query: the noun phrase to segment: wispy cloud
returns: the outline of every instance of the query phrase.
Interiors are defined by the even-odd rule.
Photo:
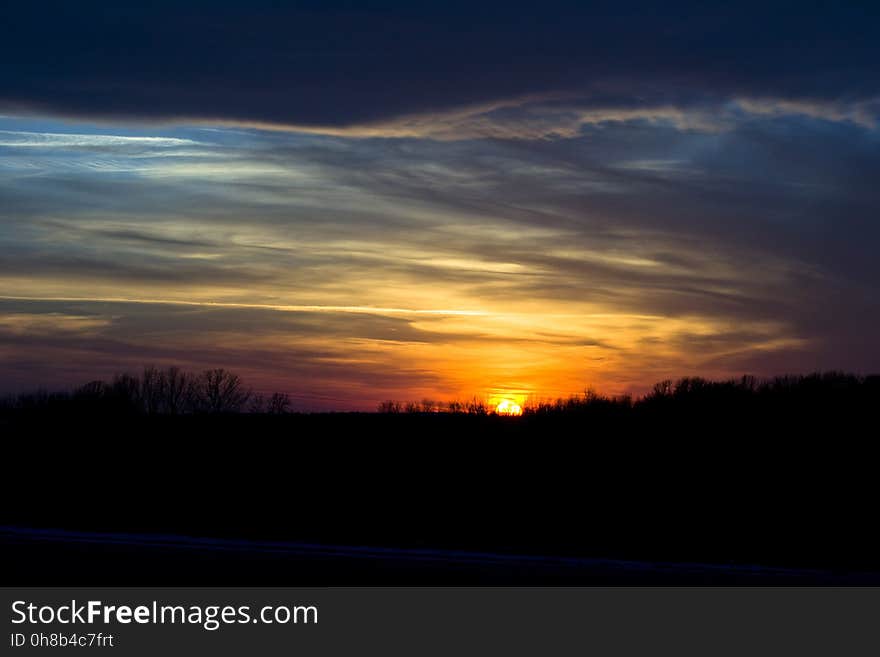
[[[122,297],[36,297],[0,296],[0,300],[14,301],[68,303],[134,304],[147,305],[178,306],[259,310],[271,310],[280,312],[333,313],[373,314],[378,315],[427,315],[475,317],[489,315],[486,311],[436,308],[397,308],[366,306],[298,305],[207,301],[201,300],[159,299],[126,298]]]
[[[850,123],[874,131],[878,126],[878,118],[880,118],[880,98],[852,101],[834,101],[819,99],[771,98],[738,98],[735,102],[738,108],[749,114],[760,116],[782,117],[787,116],[801,116],[836,123]]]
[[[89,149],[132,146],[139,147],[164,148],[174,148],[199,145],[200,142],[188,139],[164,137],[124,136],[119,135],[97,134],[52,133],[0,130],[0,147],[37,148],[53,149],[64,148],[80,148]]]
[[[223,125],[350,138],[403,138],[432,139],[444,141],[486,139],[534,140],[582,137],[585,128],[613,123],[641,122],[671,126],[678,130],[710,133],[731,130],[748,116],[801,116],[824,121],[850,123],[872,130],[877,128],[880,103],[876,98],[846,102],[809,99],[762,97],[755,98],[743,97],[675,103],[628,102],[618,104],[546,96],[510,99],[438,112],[426,112],[372,122],[337,125],[288,124],[279,122],[217,120],[208,122]]]

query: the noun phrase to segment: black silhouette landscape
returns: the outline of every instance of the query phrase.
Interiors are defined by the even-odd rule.
[[[0,420],[7,447],[3,544],[20,558],[22,579],[110,581],[122,570],[133,581],[347,583],[521,583],[586,582],[758,583],[877,582],[880,546],[873,530],[877,410],[880,399],[880,378],[833,373],[713,382],[694,377],[658,384],[644,398],[608,398],[596,393],[526,407],[521,417],[498,416],[479,404],[452,404],[455,413],[417,404],[381,404],[382,413],[291,414],[283,394],[256,400],[236,375],[219,369],[192,376],[177,369],[150,369],[88,384],[71,392],[23,394],[5,400]]]

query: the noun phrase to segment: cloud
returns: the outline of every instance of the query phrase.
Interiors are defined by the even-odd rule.
[[[350,138],[410,138],[443,140],[504,139],[528,140],[554,138],[570,138],[580,136],[584,127],[616,122],[645,121],[651,123],[668,123],[678,128],[711,131],[722,129],[723,125],[704,110],[696,109],[692,111],[672,106],[620,107],[596,107],[544,103],[527,99],[514,99],[489,104],[454,109],[449,111],[404,116],[380,122],[337,126],[278,124],[263,122],[226,122],[230,125],[268,130],[278,130]]]
[[[785,116],[800,116],[837,123],[850,123],[872,130],[877,128],[880,115],[880,98],[874,98],[852,102],[828,101],[808,99],[760,98],[737,98],[736,105],[743,111],[751,115],[776,117]]]
[[[435,308],[395,308],[371,306],[296,305],[206,301],[198,300],[174,300],[129,298],[49,297],[26,297],[0,296],[0,300],[7,301],[70,303],[131,304],[147,305],[178,306],[210,308],[226,308],[242,310],[271,310],[281,312],[330,313],[353,314],[372,314],[384,316],[393,315],[428,315],[477,317],[487,315],[485,311]]]
[[[874,285],[880,273],[873,246],[879,237],[875,220],[878,134],[838,113],[829,119],[785,106],[777,111],[746,111],[731,101],[717,111],[718,129],[688,129],[669,118],[614,114],[564,139],[440,139],[429,136],[387,139],[247,130],[155,129],[154,135],[204,142],[184,158],[151,158],[124,148],[112,156],[113,167],[93,167],[108,156],[94,148],[3,149],[0,166],[14,173],[0,177],[0,278],[6,313],[97,318],[88,332],[3,332],[2,364],[7,386],[23,387],[49,383],[54,368],[70,383],[149,362],[234,366],[260,389],[289,389],[319,407],[369,407],[383,397],[454,397],[507,388],[551,395],[580,391],[587,383],[611,392],[638,391],[656,379],[685,374],[724,376],[748,370],[761,374],[815,367],[868,369],[880,365],[880,353],[869,337],[880,320]],[[530,99],[528,107],[499,107],[493,119],[577,105],[570,99]],[[59,135],[66,127],[46,120],[33,131]]]
[[[52,149],[67,148],[75,148],[96,149],[122,147],[126,146],[160,148],[170,148],[199,145],[200,142],[187,139],[160,137],[126,136],[99,134],[45,133],[21,131],[0,130],[0,147],[23,148],[48,148]]]
[[[814,6],[744,2],[722,4],[678,0],[659,7],[651,1],[574,3],[553,1],[529,8],[502,2],[422,4],[396,2],[357,6],[333,1],[291,6],[270,1],[157,3],[143,6],[96,0],[74,5],[58,0],[9,6],[0,39],[0,57],[16,64],[0,72],[0,108],[7,115],[27,113],[101,120],[191,123],[207,120],[248,125],[315,127],[325,130],[393,124],[399,132],[424,134],[411,118],[459,112],[459,108],[492,107],[511,99],[557,96],[650,98],[654,107],[692,105],[709,95],[719,99],[778,97],[828,102],[841,98],[865,99],[877,96],[875,63],[880,57],[876,9],[863,3]]]
[[[338,312],[217,306],[186,307],[182,304],[143,304],[112,300],[0,299],[0,363],[7,374],[3,387],[13,389],[51,379],[54,386],[82,384],[84,375],[109,377],[123,370],[138,370],[143,363],[174,364],[196,370],[217,365],[234,368],[261,391],[284,390],[297,399],[297,408],[308,410],[327,408],[373,408],[376,402],[387,397],[446,397],[495,392],[513,387],[530,394],[565,395],[584,380],[559,369],[566,361],[587,359],[596,374],[603,369],[620,372],[621,364],[639,355],[639,366],[653,371],[677,357],[668,347],[695,331],[707,340],[706,355],[723,354],[738,349],[749,353],[771,342],[779,328],[771,325],[731,326],[646,316],[599,315],[568,318],[567,329],[560,333],[554,317],[542,321],[547,330],[525,331],[536,322],[534,317],[504,318],[424,315],[394,316],[356,313],[353,320]],[[573,340],[572,329],[605,335],[617,332],[612,345],[585,336]],[[618,391],[627,384],[625,380],[615,384]]]
[[[824,121],[851,123],[867,129],[875,129],[880,115],[880,101],[874,99],[852,102],[817,102],[806,99],[759,98],[737,98],[689,105],[630,103],[599,105],[586,101],[549,102],[541,99],[515,99],[447,111],[405,116],[379,122],[337,126],[278,124],[263,122],[223,122],[233,126],[350,138],[409,138],[445,140],[504,139],[527,140],[581,137],[587,128],[613,123],[639,122],[668,125],[680,130],[712,133],[730,130],[751,116],[764,117],[801,116]]]
[[[641,391],[657,379],[681,375],[769,374],[814,368],[879,369],[878,214],[880,21],[868,3],[819,7],[760,3],[650,2],[543,3],[526,11],[514,3],[280,3],[260,0],[133,3],[48,0],[6,8],[0,39],[0,172],[0,368],[5,389],[72,384],[147,363],[232,367],[259,388],[289,390],[304,408],[369,408],[382,397],[452,397],[503,391],[562,396],[591,385],[610,392]]]

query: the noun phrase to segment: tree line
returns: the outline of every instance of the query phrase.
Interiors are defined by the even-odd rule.
[[[523,415],[530,416],[587,413],[625,414],[631,411],[658,411],[671,408],[682,409],[693,408],[710,409],[715,406],[757,407],[762,405],[811,404],[826,405],[839,402],[858,403],[871,401],[880,403],[880,375],[864,376],[842,372],[830,371],[799,375],[787,375],[761,379],[750,375],[718,381],[697,377],[684,377],[676,380],[668,379],[655,383],[649,392],[639,397],[628,395],[608,396],[590,389],[581,394],[555,399],[529,399],[522,404]],[[494,412],[493,408],[477,398],[465,402],[457,401],[442,402],[430,399],[408,401],[384,400],[377,405],[377,412],[390,414],[403,413],[415,414],[440,413],[487,415]]]
[[[761,379],[751,376],[719,381],[690,377],[657,382],[647,394],[637,398],[630,395],[609,396],[590,390],[578,395],[550,400],[531,399],[522,404],[523,416],[568,416],[588,414],[592,417],[619,418],[670,411],[697,414],[710,413],[721,408],[746,410],[797,407],[810,410],[844,405],[850,407],[880,406],[880,375],[864,376],[839,372],[825,372],[805,375],[792,375]],[[293,411],[289,394],[278,392],[265,396],[248,388],[238,374],[223,368],[214,368],[195,373],[176,367],[160,368],[147,365],[140,373],[118,373],[110,381],[94,380],[69,392],[41,391],[12,395],[0,400],[0,411],[32,411],[65,410],[156,415],[224,414],[239,413],[279,415]],[[467,401],[440,401],[429,399],[418,401],[384,400],[375,409],[380,414],[435,414],[491,416],[496,410],[485,401],[475,396]]]
[[[40,391],[9,396],[2,404],[5,409],[36,410],[51,408],[68,408],[88,410],[100,410],[157,415],[214,414],[249,412],[254,413],[282,414],[291,411],[291,399],[286,393],[276,392],[267,397],[247,388],[239,375],[224,368],[207,369],[197,373],[189,372],[177,367],[161,368],[146,365],[140,374],[130,373],[116,374],[111,381],[94,380],[69,392],[54,392]]]

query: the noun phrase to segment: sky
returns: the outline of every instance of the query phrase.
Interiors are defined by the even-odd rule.
[[[258,392],[285,391],[299,410],[372,409],[383,399],[552,399],[586,390],[640,394],[665,377],[762,375],[833,369],[880,372],[880,183],[880,11],[874,3],[550,2],[535,3],[249,2],[83,2],[32,2],[6,6],[0,28],[0,279],[0,393],[41,388],[61,389],[147,365],[234,369]]]

